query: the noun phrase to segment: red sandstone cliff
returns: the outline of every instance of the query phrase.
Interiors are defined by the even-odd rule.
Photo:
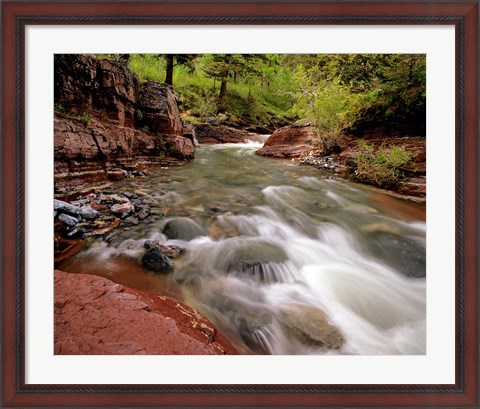
[[[169,161],[183,161],[194,157],[194,145],[191,139],[183,136],[183,127],[180,119],[177,98],[171,86],[150,82],[141,84],[138,79],[123,63],[86,55],[72,55],[55,55],[55,107],[54,130],[55,184],[56,190],[65,190],[89,182],[121,179],[129,172],[136,172],[150,165],[159,165]]]

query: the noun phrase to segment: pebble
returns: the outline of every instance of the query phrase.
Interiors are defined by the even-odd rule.
[[[129,216],[123,220],[123,224],[124,223],[131,225],[138,225],[139,223],[139,219],[133,216]]]
[[[138,206],[142,204],[143,203],[141,199],[137,198],[133,199],[132,198],[131,202],[134,206]]]
[[[123,195],[127,197],[129,199],[135,198],[138,196],[133,193],[126,191],[127,192],[123,192]]]
[[[155,208],[151,208],[150,211],[150,215],[155,215],[162,216],[164,215],[164,211],[163,213],[162,209]]]
[[[112,213],[121,215],[126,214],[132,213],[134,210],[134,206],[127,200],[129,202],[123,203],[118,203],[113,205],[110,209]]]
[[[142,220],[149,216],[150,212],[150,209],[148,208],[141,208],[137,213],[137,217]]]

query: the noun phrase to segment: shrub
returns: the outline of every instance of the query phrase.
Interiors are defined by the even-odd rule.
[[[375,153],[374,145],[371,145],[362,140],[357,143],[360,148],[360,152],[355,153],[355,160],[357,167],[355,175],[358,180],[384,187],[394,186],[398,184],[399,179],[404,176],[400,168],[411,160],[413,155],[404,148],[399,146],[391,145],[385,146],[381,145]]]
[[[90,117],[88,112],[87,111],[83,111],[80,118],[84,125],[87,126],[90,121]]]

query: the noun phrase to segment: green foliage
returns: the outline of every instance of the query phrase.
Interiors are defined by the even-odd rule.
[[[414,156],[402,147],[393,145],[385,146],[380,146],[376,152],[373,146],[362,140],[357,143],[361,151],[355,153],[355,160],[357,167],[355,175],[358,180],[365,182],[374,184],[383,187],[388,187],[395,186],[403,175],[400,168],[408,163]]]
[[[240,122],[265,123],[277,117],[295,119],[306,118],[318,128],[324,146],[328,149],[345,130],[353,129],[364,121],[384,121],[396,126],[413,122],[424,124],[426,87],[426,55],[406,54],[301,54],[267,54],[263,55],[243,54],[206,54],[196,55],[174,54],[173,84],[183,103],[182,109],[190,116],[204,121],[222,111]],[[165,55],[155,54],[131,54],[128,61],[129,66],[138,76],[141,81],[164,82],[166,73]]]
[[[313,67],[306,69],[301,65],[296,68],[293,77],[293,83],[295,86],[293,112],[299,116],[306,118],[312,122],[317,129],[323,146],[327,150],[331,148],[344,129],[350,126],[355,122],[358,111],[357,107],[361,105],[362,99],[362,95],[353,93],[348,86],[342,84],[339,78],[327,79],[317,75],[317,69]]]
[[[147,134],[150,130],[148,125],[146,125],[142,127],[142,131],[145,132],[147,132]]]
[[[165,75],[165,64],[163,58],[157,54],[131,54],[129,59],[128,66],[138,77],[141,82],[152,81],[159,82],[163,82]]]
[[[88,112],[87,111],[83,111],[80,118],[83,123],[85,126],[89,124],[90,120],[90,116]]]
[[[139,109],[138,108],[135,112],[135,116],[138,121],[141,121],[143,118],[143,112]]]
[[[65,108],[62,104],[58,103],[54,103],[54,111],[60,112],[62,113],[66,112]]]
[[[294,108],[296,113],[311,120],[317,126],[320,135],[338,136],[346,129],[352,129],[362,121],[377,121],[381,120],[398,125],[414,123],[419,132],[424,132],[425,122],[426,86],[426,55],[408,54],[380,54],[376,55],[360,54],[338,54],[336,55],[289,55],[284,58],[285,64],[292,70],[294,87],[293,94],[295,102]]]
[[[288,91],[291,87],[291,69],[282,65],[282,55],[250,55],[230,55],[230,60],[228,68],[228,89],[225,96],[224,105],[224,110],[228,115],[230,122],[232,117],[239,121],[258,123],[266,123],[273,117],[283,117],[291,114],[290,110],[293,102],[291,95]],[[201,55],[174,55],[175,65],[173,72],[173,85],[182,102],[182,110],[190,117],[202,122],[217,115],[221,78],[227,67],[225,60],[225,54],[205,54]],[[163,82],[165,78],[165,61],[164,56],[151,54],[130,54],[129,68],[134,71],[142,82],[147,80]]]

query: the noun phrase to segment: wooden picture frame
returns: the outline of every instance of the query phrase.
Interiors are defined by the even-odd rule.
[[[2,1],[2,51],[3,63],[2,88],[2,282],[2,406],[9,407],[131,406],[285,406],[289,407],[328,406],[431,406],[478,407],[478,192],[478,31],[479,1],[358,1],[346,3],[318,1],[298,2],[197,2],[134,1],[130,2],[30,1]],[[25,66],[24,33],[27,25],[110,24],[258,24],[281,25],[298,24],[453,25],[456,31],[456,249],[456,384],[442,385],[271,385],[267,382],[263,385],[34,385],[25,383],[24,313],[25,303],[24,281],[25,263],[25,169],[24,112],[25,94],[24,73]]]

